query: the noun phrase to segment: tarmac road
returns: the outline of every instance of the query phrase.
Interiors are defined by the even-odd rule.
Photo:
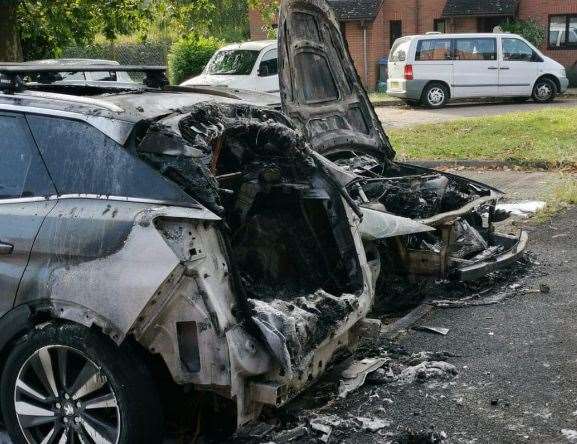
[[[531,101],[520,103],[492,103],[470,104],[452,104],[442,109],[433,110],[425,108],[404,106],[395,106],[377,107],[376,110],[378,116],[386,129],[408,127],[422,124],[446,122],[468,117],[475,117],[492,116],[518,112],[526,112],[555,107],[577,107],[577,98],[568,98],[566,99],[558,99],[552,103],[546,104],[538,104]]]
[[[435,429],[446,432],[450,443],[558,443],[577,442],[577,431],[571,439],[571,431],[577,430],[577,322],[577,208],[573,208],[548,224],[531,230],[531,252],[536,264],[517,282],[520,286],[509,299],[495,305],[452,309],[435,309],[418,324],[451,329],[446,337],[412,330],[398,342],[412,352],[422,351],[449,352],[456,356],[447,360],[458,367],[459,374],[453,381],[433,384],[421,383],[399,387],[367,385],[347,400],[346,410],[349,414],[366,416],[368,412],[392,424],[384,431],[394,433]],[[348,437],[342,442],[387,442],[386,438],[377,433],[365,433]],[[533,292],[544,284],[550,287],[550,293]],[[382,401],[392,399],[392,404]]]

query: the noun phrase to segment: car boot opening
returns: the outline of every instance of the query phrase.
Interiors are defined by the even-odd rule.
[[[212,202],[225,222],[231,259],[247,298],[245,306],[249,317],[264,336],[269,347],[285,372],[291,372],[300,365],[306,355],[324,341],[341,325],[358,306],[357,295],[364,289],[363,276],[342,193],[310,154],[307,145],[279,113],[259,108],[203,104],[178,119],[178,130],[190,147],[203,154],[196,158],[180,154],[163,161],[164,154],[158,155],[154,162],[166,172],[169,165],[172,181],[176,177],[183,188],[192,194],[200,190],[197,184],[212,183],[211,188],[201,189],[203,202]]]

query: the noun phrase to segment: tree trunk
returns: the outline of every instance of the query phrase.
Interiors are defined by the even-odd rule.
[[[0,61],[9,62],[19,62],[23,60],[22,48],[17,23],[17,16],[18,0],[0,0]]]

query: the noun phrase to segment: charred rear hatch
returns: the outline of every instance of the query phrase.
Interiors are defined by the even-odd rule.
[[[392,159],[395,154],[357,74],[340,31],[335,15],[324,0],[288,0],[282,2],[279,23],[279,74],[282,103],[285,111],[315,150],[322,154],[343,148],[348,150],[352,148],[377,150],[385,157]]]

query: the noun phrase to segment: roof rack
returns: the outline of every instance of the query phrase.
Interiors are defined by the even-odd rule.
[[[10,94],[24,89],[25,87],[22,77],[28,74],[69,72],[99,72],[103,71],[114,72],[140,72],[146,74],[143,83],[146,87],[155,88],[161,88],[169,84],[166,74],[166,66],[117,65],[105,64],[35,64],[24,64],[0,63],[0,90]]]

